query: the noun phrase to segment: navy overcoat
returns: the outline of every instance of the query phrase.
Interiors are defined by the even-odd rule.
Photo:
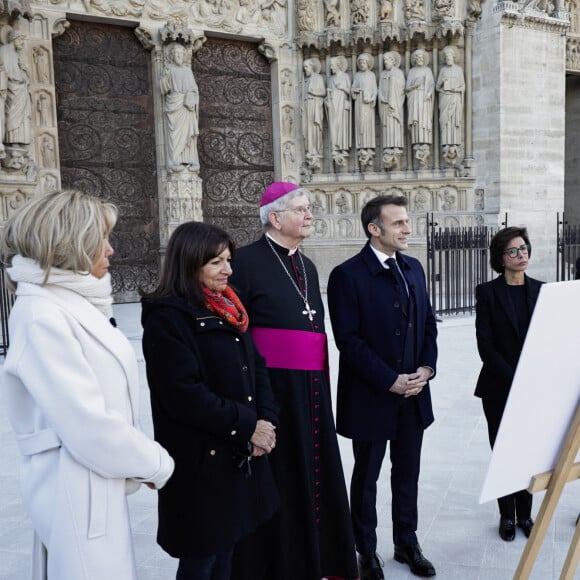
[[[401,292],[392,272],[382,267],[368,242],[360,253],[335,268],[331,273],[328,284],[328,303],[335,340],[340,353],[337,405],[337,432],[346,437],[360,441],[385,441],[396,436],[398,408],[403,401],[402,396],[388,391],[400,373],[410,371],[401,369],[404,343],[404,331],[409,322],[404,315],[401,300]],[[417,259],[397,253],[397,261],[414,296],[416,307],[416,321],[409,329],[414,335],[416,359],[416,366],[427,366],[436,369],[437,349],[436,340],[437,332],[436,323],[426,290],[426,282],[423,268]],[[429,385],[416,397],[421,422],[425,429],[434,421]]]

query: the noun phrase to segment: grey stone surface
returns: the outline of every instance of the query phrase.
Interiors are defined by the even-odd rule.
[[[480,364],[475,345],[474,319],[471,315],[444,319],[439,325],[439,344],[440,352],[437,376],[432,385],[436,422],[425,432],[419,502],[419,538],[425,553],[433,562],[437,570],[437,577],[443,580],[508,580],[512,578],[525,544],[525,538],[519,530],[513,543],[504,543],[497,535],[498,516],[495,502],[478,505],[478,499],[490,456],[485,422],[479,401],[472,395]],[[15,442],[0,401],[0,580],[27,580],[32,532],[29,521],[21,506],[18,491],[18,457]],[[145,488],[129,498],[133,533],[140,580],[173,580],[177,563],[156,545],[156,494]],[[580,508],[580,480],[566,486],[531,576],[531,580],[557,580],[574,530],[574,524]],[[406,566],[393,561],[391,534],[389,470],[386,462],[379,481],[379,551],[385,562],[385,577],[390,580],[407,580],[413,577]],[[142,380],[142,426],[148,433],[152,432],[149,404],[140,339],[139,304],[116,305],[115,312],[119,325],[131,340],[139,360]],[[346,481],[350,480],[353,462],[350,442],[339,437]],[[337,353],[331,338],[330,350],[332,383],[336,385]],[[535,495],[533,514],[537,513],[544,493]],[[580,570],[574,577],[580,580]]]

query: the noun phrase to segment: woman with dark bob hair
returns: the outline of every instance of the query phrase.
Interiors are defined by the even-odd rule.
[[[176,580],[226,580],[230,579],[231,557],[236,543],[272,516],[278,506],[278,497],[267,456],[275,446],[275,427],[278,417],[264,361],[256,349],[248,332],[248,315],[229,283],[234,243],[226,232],[216,226],[190,221],[179,226],[169,240],[158,287],[142,299],[143,348],[150,391],[155,438],[171,452],[176,464],[174,476],[159,495],[159,523],[157,539],[162,548],[179,561]]]
[[[483,363],[474,395],[480,397],[487,422],[490,443],[493,448],[519,358],[542,282],[525,275],[531,255],[531,246],[527,231],[524,227],[508,227],[498,231],[490,242],[490,265],[500,275],[494,280],[476,286],[476,333],[478,350]],[[532,495],[526,490],[522,490],[498,499],[500,515],[499,534],[504,541],[512,541],[515,537],[516,523],[528,538],[534,523],[531,517]]]
[[[41,196],[24,205],[9,218],[2,234],[1,253],[11,285],[16,289],[16,301],[9,320],[11,343],[0,376],[6,412],[12,425],[20,452],[20,486],[23,502],[34,527],[33,579],[64,580],[137,580],[137,576],[126,494],[137,490],[142,482],[160,489],[172,475],[173,461],[164,448],[136,428],[139,411],[139,375],[135,354],[127,338],[111,323],[112,303],[109,259],[114,253],[108,239],[117,219],[116,207],[78,191],[60,191]]]

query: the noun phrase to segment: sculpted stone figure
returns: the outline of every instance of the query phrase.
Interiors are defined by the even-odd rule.
[[[326,10],[326,26],[331,27],[340,27],[339,0],[325,0]]]
[[[429,156],[429,147],[432,143],[432,136],[433,114],[435,81],[431,70],[428,66],[428,56],[425,50],[417,49],[412,53],[411,60],[413,67],[409,70],[406,85],[408,116],[408,123],[415,156],[421,167],[425,167]]]
[[[404,149],[404,111],[405,89],[405,78],[403,73],[400,69],[401,57],[398,52],[392,51],[384,54],[383,58],[385,68],[380,76],[378,96],[379,100],[379,113],[381,121],[384,158],[383,159],[387,169],[398,167],[398,161]]]
[[[407,20],[425,20],[425,11],[424,0],[405,0],[404,15]]]
[[[385,22],[391,20],[391,15],[393,10],[393,6],[390,0],[380,0],[380,11],[379,18],[381,22]]]
[[[345,56],[337,56],[330,59],[331,76],[328,85],[326,101],[327,115],[334,161],[339,165],[343,165],[346,157],[349,153],[352,141],[351,136],[352,111],[351,100],[351,80],[346,71],[347,63]]]
[[[8,34],[8,42],[0,47],[0,65],[6,73],[6,87],[5,110],[4,143],[10,145],[26,145],[31,143],[31,114],[32,108],[29,87],[30,83],[27,67],[20,61],[20,54],[24,47],[25,37],[21,32],[13,29]]]
[[[179,43],[174,43],[168,46],[168,63],[161,76],[160,83],[161,92],[165,97],[164,109],[166,129],[165,133],[167,150],[167,163],[169,171],[198,170],[199,164],[197,151],[199,94],[197,85],[191,69],[186,62],[187,49]]]
[[[370,166],[375,153],[376,144],[375,131],[375,109],[378,90],[376,77],[372,71],[373,57],[367,53],[362,53],[357,59],[358,72],[355,73],[351,89],[351,94],[355,104],[355,144],[358,150],[359,160],[363,166]]]
[[[310,168],[319,168],[323,150],[323,113],[324,99],[326,92],[324,81],[322,75],[320,74],[321,64],[318,58],[309,58],[304,61],[303,66],[305,76],[303,94],[303,132],[305,143],[306,160]]]
[[[450,161],[457,158],[456,151],[463,143],[463,116],[465,84],[462,68],[455,64],[456,54],[454,47],[449,46],[443,49],[445,64],[439,72],[436,88],[439,94],[439,119],[442,145],[444,157]]]
[[[351,12],[351,21],[354,26],[360,25],[364,25],[368,23],[370,11],[369,0],[351,0],[351,4],[350,8]]]
[[[45,49],[36,46],[33,50],[33,58],[35,65],[36,73],[36,77],[39,83],[48,83],[50,80],[48,54]]]
[[[310,0],[297,0],[297,22],[299,30],[307,32],[310,31],[314,31],[316,27],[316,20],[315,3]]]
[[[281,32],[286,29],[287,15],[287,0],[263,0],[260,5],[263,21],[267,24],[272,26],[276,31]]]

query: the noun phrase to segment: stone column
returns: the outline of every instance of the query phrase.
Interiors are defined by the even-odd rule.
[[[475,189],[484,189],[486,210],[497,211],[499,225],[504,214],[508,214],[508,225],[522,224],[527,226],[534,248],[534,254],[530,264],[530,275],[548,281],[556,280],[556,213],[564,210],[565,113],[565,33],[569,22],[536,13],[532,15],[519,13],[516,2],[487,3],[482,4],[483,11],[482,20],[474,35],[473,108],[478,113],[474,120],[474,154],[478,161],[478,181]],[[472,75],[466,71],[466,79]]]

